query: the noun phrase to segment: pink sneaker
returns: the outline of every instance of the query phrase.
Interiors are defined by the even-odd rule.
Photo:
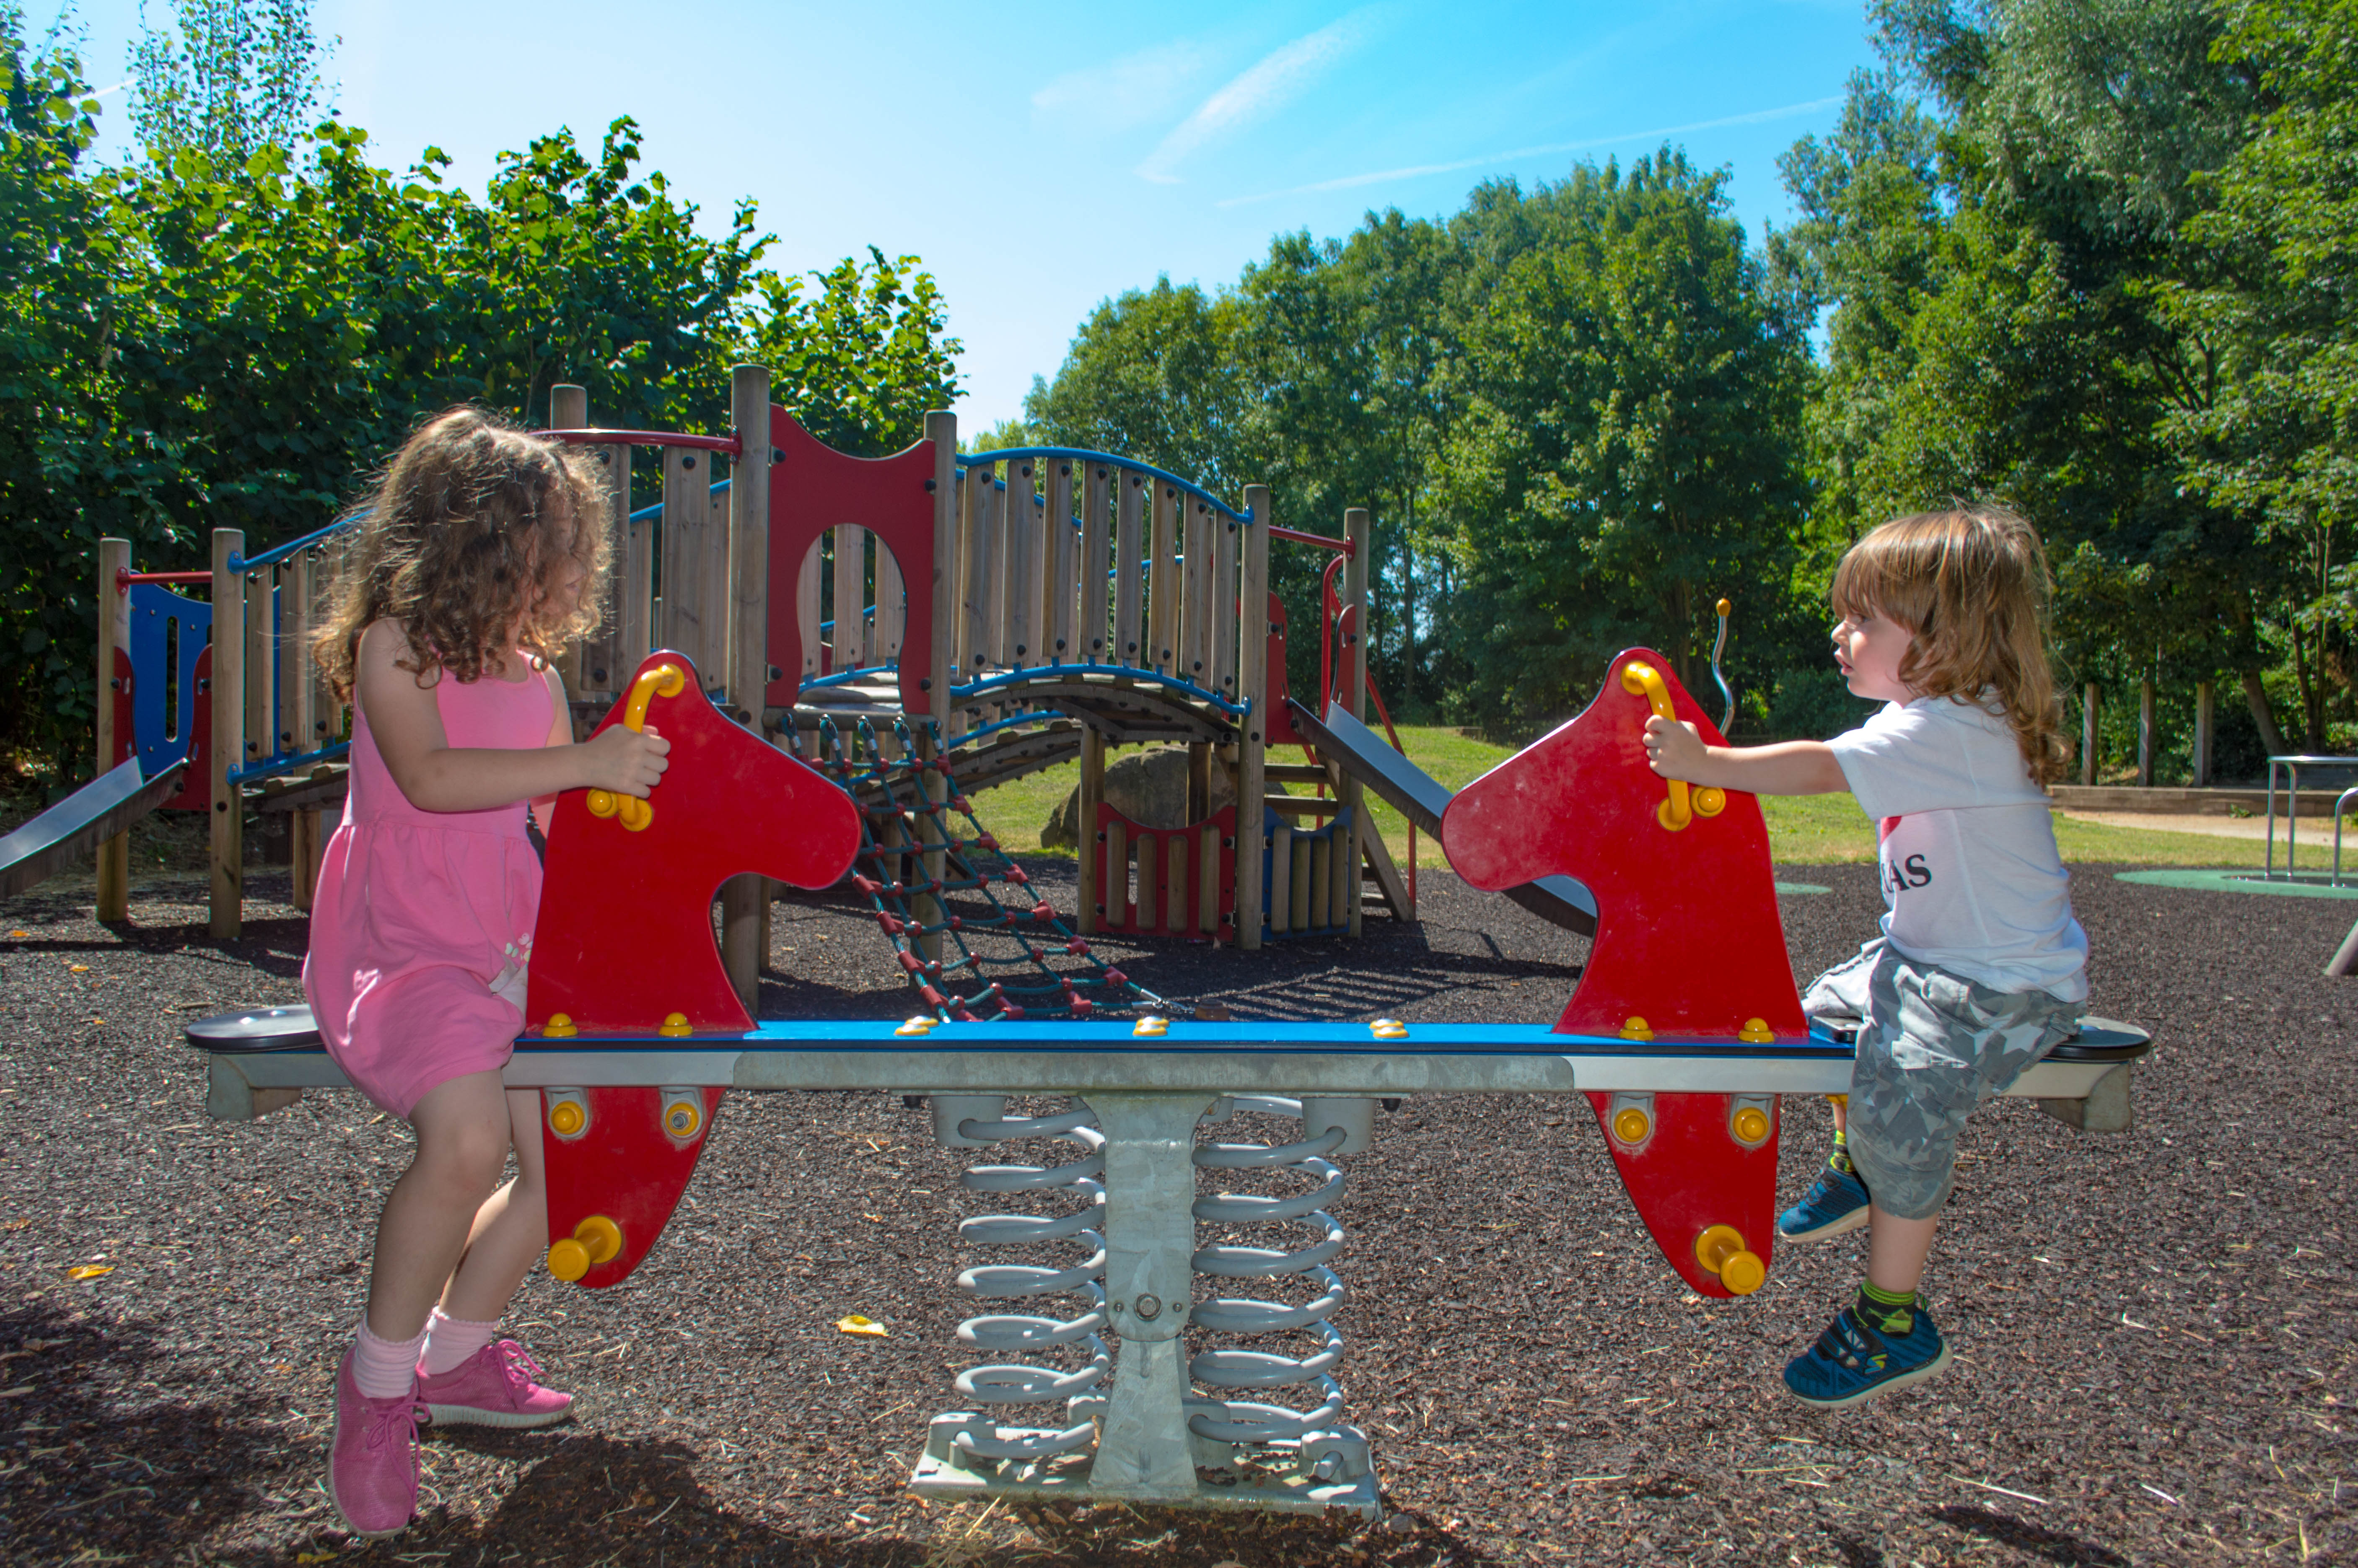
[[[370,1399],[360,1392],[352,1377],[353,1355],[349,1351],[336,1378],[336,1411],[328,1477],[330,1499],[348,1530],[366,1539],[396,1534],[409,1523],[416,1503],[419,1474],[416,1435],[417,1408],[415,1392],[393,1399]]]
[[[533,1379],[542,1370],[516,1341],[505,1339],[491,1344],[452,1370],[437,1376],[421,1376],[416,1397],[434,1423],[439,1425],[476,1424],[504,1428],[537,1428],[568,1418],[574,1397],[539,1386]]]

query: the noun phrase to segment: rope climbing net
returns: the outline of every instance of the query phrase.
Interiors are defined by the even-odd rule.
[[[919,718],[928,747],[920,751],[905,715],[891,721],[899,756],[889,756],[868,716],[859,716],[848,738],[832,717],[823,718],[816,732],[816,766],[846,791],[860,808],[861,843],[852,883],[868,900],[910,983],[938,1019],[950,1022],[1037,1015],[1081,1017],[1134,1008],[1166,1011],[1165,1000],[1097,958],[973,815],[970,803],[959,789],[936,720]],[[977,950],[978,939],[1014,943],[1013,954]],[[940,800],[922,785],[928,771],[941,775]],[[937,850],[943,858],[939,879],[929,874],[925,858]],[[1050,966],[1052,953],[1080,961],[1062,971]]]

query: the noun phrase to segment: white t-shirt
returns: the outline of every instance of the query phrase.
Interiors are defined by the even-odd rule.
[[[1887,940],[1902,955],[2010,994],[2041,989],[2068,1002],[2085,1000],[2087,940],[2071,910],[2047,797],[2029,777],[2009,723],[1977,706],[1947,697],[1888,704],[1862,726],[1829,741],[1855,797],[1868,816],[1879,819],[1878,856],[1887,912],[1880,924]]]

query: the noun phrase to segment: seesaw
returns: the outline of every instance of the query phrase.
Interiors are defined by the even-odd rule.
[[[1654,654],[1624,653],[1587,711],[1463,790],[1445,810],[1446,849],[1469,883],[1493,888],[1569,875],[1594,896],[1597,929],[1586,968],[1558,1024],[1136,1022],[753,1022],[729,985],[710,934],[709,903],[723,879],[749,871],[817,887],[843,873],[859,837],[849,796],[715,711],[684,658],[651,655],[607,723],[654,721],[674,742],[671,773],[645,803],[568,794],[553,827],[526,1015],[505,1079],[543,1092],[554,1273],[596,1289],[627,1279],[662,1234],[730,1090],[873,1089],[923,1098],[946,1147],[1049,1139],[1072,1148],[1064,1163],[977,1165],[961,1179],[970,1190],[1045,1195],[1054,1209],[967,1220],[962,1240],[1021,1259],[968,1269],[957,1283],[997,1309],[964,1323],[959,1340],[986,1359],[956,1379],[961,1408],[934,1418],[913,1487],[946,1495],[1047,1495],[1209,1506],[1379,1511],[1372,1455],[1337,1381],[1344,1230],[1330,1213],[1347,1185],[1335,1157],[1367,1148],[1378,1103],[1421,1093],[1585,1093],[1637,1212],[1685,1285],[1717,1299],[1758,1291],[1771,1263],[1779,1097],[1847,1089],[1852,1044],[1803,1022],[1775,908],[1765,826],[1753,798],[1664,784],[1647,771],[1638,736],[1653,711],[1710,725]],[[211,1051],[209,1111],[251,1117],[310,1087],[342,1084],[299,1008],[205,1021],[189,1033]],[[2148,1045],[2134,1027],[2094,1022],[2013,1088],[2090,1130],[2125,1126],[2131,1064]],[[1241,1108],[1299,1123],[1287,1142],[1197,1141]],[[1280,1192],[1197,1192],[1205,1171],[1261,1173]],[[1197,1244],[1197,1224],[1258,1227],[1271,1245]],[[1070,1109],[1036,1118],[1006,1115],[1010,1096],[1071,1096]],[[1249,1346],[1272,1336],[1309,1337],[1307,1354]],[[1181,1341],[1191,1325],[1209,1345],[1187,1356]]]

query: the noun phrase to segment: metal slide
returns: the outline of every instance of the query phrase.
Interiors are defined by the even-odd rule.
[[[1442,817],[1454,795],[1338,704],[1330,703],[1322,721],[1298,701],[1288,699],[1295,730],[1437,841],[1443,843]],[[1529,911],[1581,935],[1594,935],[1597,905],[1586,886],[1567,876],[1553,875],[1503,890],[1504,895]]]
[[[0,897],[12,897],[49,878],[99,844],[119,833],[178,792],[187,761],[175,762],[152,779],[145,777],[135,758],[124,762],[0,839]]]

